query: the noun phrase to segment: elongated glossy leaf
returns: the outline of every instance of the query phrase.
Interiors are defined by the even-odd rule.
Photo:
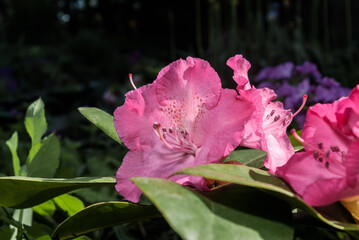
[[[100,186],[113,185],[117,182],[114,177],[91,178],[87,177],[68,179],[42,178],[20,177],[0,177],[0,190],[1,194],[0,201],[0,206],[15,208],[25,208],[34,206],[60,195],[77,189]]]
[[[67,194],[63,194],[53,199],[53,200],[56,204],[57,205],[70,216],[83,209],[84,207],[84,203],[78,198]]]
[[[113,120],[113,116],[97,108],[91,107],[80,107],[78,109],[82,115],[86,117],[86,118],[114,140],[116,141],[122,145],[122,143],[118,136],[114,126]]]
[[[245,149],[241,150],[232,151],[226,159],[225,162],[232,161],[237,161],[241,163],[242,164],[253,167],[260,168],[264,166],[264,161],[267,157],[267,153],[264,151],[256,149]]]
[[[47,128],[47,125],[45,117],[44,104],[41,98],[40,98],[34,102],[28,107],[25,118],[25,126],[27,131],[31,138],[32,142],[32,146],[39,142],[40,142],[42,135],[46,132]]]
[[[230,189],[226,194],[211,192],[207,197],[200,194],[187,188],[165,179],[149,178],[131,178],[135,183],[154,204],[159,210],[174,230],[184,239],[204,239],[208,240],[215,239],[292,239],[293,235],[293,229],[284,222],[290,222],[290,210],[289,205],[285,204],[270,205],[272,209],[263,203],[261,207],[262,196],[258,190],[248,188],[244,191],[234,191]],[[236,200],[241,199],[240,196],[245,200],[237,204]],[[280,219],[283,211],[285,214],[285,219]],[[252,211],[253,207],[257,207],[256,211]],[[210,200],[211,197],[217,200]],[[233,203],[227,206],[226,203]],[[253,195],[253,190],[257,193]],[[224,199],[228,201],[220,200]]]
[[[52,238],[56,240],[69,239],[92,231],[121,224],[160,216],[160,215],[154,206],[143,206],[126,202],[115,201],[113,202],[107,202],[97,203],[87,207],[68,218],[57,227],[53,233]]]
[[[12,229],[5,225],[2,225],[0,228],[0,239],[10,239],[13,234],[14,230],[15,229]]]
[[[20,175],[20,161],[17,153],[18,141],[18,133],[15,131],[11,137],[6,143],[8,146],[11,152],[12,156],[13,168],[15,177]]]
[[[308,205],[291,191],[281,179],[262,170],[242,165],[218,164],[209,164],[207,165],[202,165],[189,168],[176,172],[179,174],[193,175],[221,181],[230,182],[246,186],[252,187],[269,191],[276,196],[289,202],[294,206],[300,208],[329,225],[341,230],[355,231],[359,231],[359,225],[333,220],[333,217],[341,213],[331,215],[330,218],[326,218],[320,209],[317,210]],[[339,211],[334,204],[330,210]],[[327,208],[324,212],[328,212]]]
[[[28,176],[33,177],[53,177],[59,165],[60,151],[60,143],[56,136],[57,135],[52,134],[44,139],[41,148],[37,152],[33,159],[29,164],[28,171]]]
[[[51,198],[51,200],[49,200],[33,207],[32,208],[34,212],[43,216],[51,216],[55,213],[56,209],[56,207],[54,202]]]

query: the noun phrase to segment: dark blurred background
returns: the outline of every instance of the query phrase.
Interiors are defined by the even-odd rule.
[[[359,21],[359,2],[348,0],[195,0],[172,1],[156,0],[151,1],[139,0],[0,0],[0,128],[1,150],[5,159],[10,158],[10,154],[4,143],[15,129],[20,132],[20,140],[25,142],[20,147],[26,156],[28,138],[24,130],[23,121],[27,106],[39,97],[43,97],[50,131],[56,132],[63,140],[63,151],[67,151],[66,141],[77,155],[82,148],[88,151],[99,149],[106,150],[113,143],[106,143],[103,147],[98,136],[108,139],[78,113],[77,108],[81,106],[94,106],[111,113],[124,102],[124,94],[132,88],[128,79],[128,73],[133,73],[135,84],[139,86],[153,81],[160,69],[176,59],[191,56],[207,59],[219,74],[225,87],[235,88],[231,70],[225,64],[227,59],[236,54],[242,54],[251,62],[252,67],[249,73],[252,80],[265,67],[278,65],[289,61],[298,66],[307,60],[317,65],[318,70],[322,75],[333,78],[343,86],[350,88],[357,84],[359,77],[359,61],[358,48],[359,30],[356,26]],[[82,163],[86,163],[86,154],[81,153],[78,157]],[[86,173],[88,167],[84,166],[82,171],[71,174],[78,175]],[[118,167],[121,157],[115,161],[114,166]]]
[[[174,60],[189,56],[200,57],[209,61],[219,74],[225,87],[235,88],[231,70],[225,65],[227,58],[241,53],[253,64],[249,73],[252,80],[264,68],[288,62],[298,66],[307,61],[314,63],[322,75],[333,78],[344,87],[353,88],[359,81],[359,67],[358,43],[359,37],[359,1],[343,0],[184,0],[180,1],[144,0],[0,0],[0,175],[12,175],[11,155],[5,143],[16,129],[19,133],[19,154],[23,164],[31,145],[23,124],[26,109],[30,103],[40,97],[44,100],[49,132],[55,132],[61,141],[61,164],[56,177],[94,176],[114,176],[126,151],[85,119],[76,108],[83,106],[94,106],[111,113],[124,102],[124,94],[132,88],[128,79],[128,73],[133,73],[135,83],[138,87],[154,80],[159,70]],[[88,189],[76,193],[87,205],[94,202],[118,199],[117,193],[110,188],[99,190]],[[159,223],[146,223],[147,239],[179,239],[163,220]],[[100,233],[109,235],[98,239],[111,239],[115,232],[118,239],[133,239],[131,229],[138,233],[139,226],[135,224]],[[155,232],[159,224],[165,225],[165,232]],[[336,87],[332,80],[324,79],[325,84]],[[296,87],[291,87],[300,100],[302,93],[296,94]]]

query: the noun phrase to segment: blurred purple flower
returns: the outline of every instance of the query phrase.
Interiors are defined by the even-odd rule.
[[[294,111],[299,108],[302,102],[302,96],[303,94],[311,96],[307,104],[311,105],[317,102],[327,103],[332,102],[344,96],[348,96],[351,90],[348,88],[343,88],[339,82],[332,78],[324,77],[323,78],[316,65],[306,60],[302,65],[294,66],[293,62],[286,62],[277,66],[264,68],[258,74],[255,79],[259,88],[267,87],[273,89],[279,97],[283,99],[285,108],[290,109]],[[305,120],[305,111],[296,116],[295,121],[302,127]]]
[[[274,67],[267,67],[260,71],[255,79],[256,82],[259,82],[265,79],[284,79],[292,77],[292,73],[294,69],[294,64],[291,62],[287,62],[282,64],[281,64]]]
[[[327,77],[323,77],[323,78],[317,80],[317,82],[318,84],[323,86],[324,87],[340,87],[340,83],[336,81],[332,78]]]
[[[329,103],[334,101],[344,96],[348,96],[350,92],[350,89],[346,88],[336,87],[327,87],[319,85],[320,86],[317,86],[315,93],[314,101],[317,102]]]
[[[254,77],[254,82],[261,82],[261,81],[269,78],[270,74],[270,73],[273,69],[273,67],[267,67],[263,69],[256,75],[255,79]]]
[[[321,78],[321,74],[318,70],[317,65],[312,63],[308,61],[305,61],[302,65],[296,66],[296,72],[300,75],[310,75],[314,76],[314,77],[317,81]]]
[[[296,88],[288,83],[286,80],[283,84],[276,88],[273,88],[278,96],[284,96],[282,97],[290,96],[294,94],[295,94],[296,90]]]

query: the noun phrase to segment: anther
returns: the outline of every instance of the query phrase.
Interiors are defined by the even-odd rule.
[[[330,152],[328,149],[325,153],[325,158],[329,158]]]
[[[322,142],[318,142],[318,146],[320,150],[321,148],[322,150],[323,144]]]
[[[173,129],[171,127],[168,129],[170,131],[168,132],[172,134],[173,133]]]
[[[325,162],[325,166],[328,170],[329,166],[329,162],[327,162],[329,161]]]
[[[270,114],[270,116],[273,116],[275,112],[275,110],[272,110]]]
[[[158,129],[159,125],[159,123],[155,122],[153,123],[153,127],[156,131]]]
[[[165,127],[163,127],[162,130],[164,133],[167,131]]]
[[[339,152],[340,150],[338,146],[330,146],[331,151],[334,152]]]
[[[321,156],[319,156],[318,159],[319,162],[323,162],[323,157]]]
[[[318,156],[318,152],[316,150],[313,155],[313,156],[317,161]]]
[[[279,120],[280,119],[280,115],[276,115],[274,119],[275,122]]]

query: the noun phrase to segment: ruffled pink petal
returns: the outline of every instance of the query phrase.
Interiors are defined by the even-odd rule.
[[[117,172],[116,177],[117,182],[116,189],[126,200],[133,202],[138,202],[141,194],[140,189],[129,179],[133,177],[150,177],[167,178],[172,174],[181,169],[193,166],[195,158],[194,155],[188,154],[183,154],[183,152],[167,149],[161,142],[152,149],[145,149],[142,151],[131,151],[126,154],[122,164]],[[200,186],[199,179],[195,179],[194,185]],[[175,177],[174,181],[180,181],[181,177]],[[186,176],[182,176],[184,179]]]
[[[251,88],[251,86],[248,77],[248,70],[250,69],[251,65],[242,55],[235,55],[235,56],[228,59],[226,64],[234,70],[234,75],[233,77],[234,81],[238,84],[237,89],[240,90],[246,90]]]
[[[328,150],[331,146],[335,146],[339,147],[340,151],[345,153],[348,151],[348,147],[351,143],[351,140],[337,129],[337,119],[335,113],[337,109],[339,101],[337,101],[332,104],[317,104],[309,108],[304,126],[302,132],[302,138],[306,141],[312,145],[317,147],[319,142],[321,144],[324,151]],[[311,150],[309,146],[304,145],[307,151]]]
[[[238,146],[244,134],[244,125],[251,117],[254,112],[255,108],[252,102],[246,100],[238,96],[235,90],[223,89],[221,97],[217,107],[208,112],[200,121],[196,129],[193,140],[196,145],[200,147],[196,160],[196,164],[203,164],[219,162]]]
[[[340,179],[345,178],[344,175],[345,175],[344,170],[342,172],[338,171],[333,172],[328,170],[323,162],[320,162],[314,158],[314,151],[308,151],[294,154],[286,164],[282,166],[277,169],[276,174],[286,180],[293,189],[296,192],[303,197],[305,193],[307,199],[312,197],[311,195],[315,196],[318,192],[314,192],[306,191],[308,187],[318,181],[324,179]],[[327,188],[327,185],[322,185],[322,188]]]
[[[347,97],[340,99],[338,106],[338,110],[336,113],[338,123],[338,127],[349,137],[359,138],[359,84],[357,87],[353,89],[349,97]]]
[[[359,140],[357,140],[357,141],[350,145],[349,150],[346,156],[345,155],[345,160],[344,164],[346,168],[347,180],[348,185],[352,188],[353,188],[357,185],[358,181],[359,171]]]
[[[256,109],[253,116],[251,118],[245,125],[245,133],[241,141],[241,146],[245,146],[251,148],[262,149],[262,140],[264,135],[262,127],[263,123],[264,113],[268,105],[272,100],[276,98],[276,95],[273,90],[267,88],[259,89],[253,88],[246,90],[239,90],[240,98],[241,98],[247,101],[252,102]]]
[[[215,107],[219,99],[221,92],[221,83],[218,75],[208,62],[197,58],[188,57],[186,60],[178,60],[165,67],[159,74],[155,82],[156,86],[157,99],[161,105],[171,105],[175,101],[182,104],[182,109],[188,114],[193,115],[192,109],[197,105],[204,105],[209,109]]]
[[[288,126],[292,120],[292,113],[288,110],[284,110],[282,102],[270,102],[277,97],[273,90],[266,88],[260,89],[250,88],[252,89],[239,91],[241,97],[253,103],[256,107],[255,114],[245,125],[245,132],[240,145],[248,147],[262,150],[267,152],[267,158],[265,162],[265,165],[271,173],[275,172],[277,167],[284,165],[290,157],[294,154],[294,150],[287,135],[286,131]]]
[[[288,136],[286,131],[288,126],[292,120],[292,113],[288,110],[284,110],[282,102],[271,102],[266,108],[264,113],[262,126],[264,134],[264,138],[266,138],[262,140],[262,150],[267,151],[267,158],[265,161],[265,167],[268,168],[270,173],[275,173],[277,167],[283,166],[290,158],[294,154],[294,150]]]
[[[308,186],[302,196],[305,202],[306,202],[310,205],[315,206],[323,206],[331,204],[342,199],[359,195],[359,186],[352,188],[348,186],[345,178],[331,178],[329,179],[323,179],[319,180]]]
[[[134,90],[126,94],[126,100],[124,104],[116,109],[114,113],[114,124],[118,135],[121,140],[128,148],[132,150],[148,147],[153,147],[155,142],[158,141],[158,137],[154,134],[153,123],[156,122],[160,122],[167,125],[169,121],[160,109],[158,102],[153,100],[154,93],[153,85],[149,84],[142,87],[136,90]]]

